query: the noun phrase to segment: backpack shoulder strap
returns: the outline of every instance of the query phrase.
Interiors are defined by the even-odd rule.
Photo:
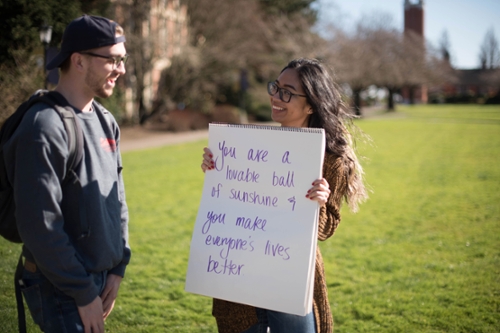
[[[61,118],[68,136],[68,148],[69,154],[68,159],[67,170],[73,170],[81,162],[83,155],[83,133],[76,115],[73,109],[64,97],[59,92],[51,91],[40,95],[30,100],[30,106],[36,103],[42,102],[47,104],[54,108]]]
[[[74,170],[80,163],[83,157],[83,132],[77,116],[73,109],[64,97],[59,92],[52,91],[40,97],[43,99],[41,101],[50,105],[57,111],[61,118],[68,135],[68,148],[69,152],[68,161],[66,168],[67,172],[64,180],[71,183],[79,182],[78,178]],[[90,229],[86,217],[82,217],[80,221],[82,233],[80,238],[87,237],[90,233]],[[86,214],[85,209],[82,214]]]
[[[27,333],[25,314],[23,299],[21,288],[22,281],[23,263],[23,255],[21,254],[19,258],[15,273],[14,280],[15,290],[16,302],[18,314],[18,325],[19,333]]]

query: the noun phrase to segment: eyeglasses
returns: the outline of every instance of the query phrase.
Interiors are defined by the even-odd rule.
[[[79,52],[82,54],[88,55],[101,58],[108,59],[108,61],[112,61],[113,65],[113,70],[115,70],[119,66],[122,61],[124,65],[125,65],[129,57],[129,55],[127,54],[121,57],[122,56],[116,56],[114,57],[110,56],[106,56],[97,54],[90,52]]]
[[[280,100],[286,103],[290,102],[292,96],[308,97],[305,95],[295,94],[286,89],[278,87],[276,83],[274,82],[268,82],[267,89],[268,93],[270,96],[274,96],[278,91]]]

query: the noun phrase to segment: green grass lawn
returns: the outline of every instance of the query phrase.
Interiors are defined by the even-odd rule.
[[[335,332],[500,332],[500,106],[430,106],[399,107],[398,112],[375,118],[356,121],[357,125],[373,139],[371,143],[358,143],[371,193],[370,198],[356,215],[344,209],[342,222],[335,236],[320,245],[324,257],[330,301],[335,322]],[[123,154],[127,197],[130,210],[130,242],[133,249],[132,260],[122,285],[116,307],[106,324],[108,332],[216,332],[215,322],[211,315],[211,299],[183,292],[191,235],[201,195],[203,174],[200,170],[202,148],[207,141],[192,143]],[[17,327],[12,278],[20,247],[0,239],[0,332],[16,332]],[[34,326],[28,317],[29,332],[39,332]]]

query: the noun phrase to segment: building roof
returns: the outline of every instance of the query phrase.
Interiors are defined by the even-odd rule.
[[[458,80],[457,84],[464,85],[473,85],[478,86],[491,85],[491,78],[500,71],[499,69],[457,69],[456,72]]]

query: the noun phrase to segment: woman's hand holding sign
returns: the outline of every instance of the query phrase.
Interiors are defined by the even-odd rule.
[[[212,170],[214,167],[213,155],[210,150],[210,149],[206,147],[204,148],[203,161],[201,165],[202,171],[204,172],[207,170]]]
[[[306,197],[310,199],[318,202],[321,206],[325,205],[328,200],[330,193],[329,185],[325,178],[323,178],[315,180],[312,184],[314,186],[307,192]]]

